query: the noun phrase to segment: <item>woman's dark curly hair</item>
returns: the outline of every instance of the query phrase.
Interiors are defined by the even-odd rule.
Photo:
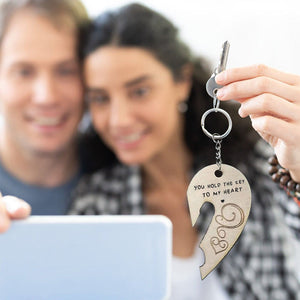
[[[181,80],[183,67],[187,65],[191,65],[193,69],[191,92],[187,100],[188,109],[185,114],[184,133],[185,141],[192,154],[196,156],[207,147],[214,158],[214,146],[209,138],[203,134],[200,123],[201,117],[204,112],[212,107],[212,98],[209,97],[206,91],[206,83],[211,73],[205,60],[201,58],[193,56],[190,50],[184,42],[180,39],[178,29],[167,19],[162,15],[142,5],[133,3],[122,7],[116,10],[106,12],[98,16],[89,26],[82,42],[81,54],[83,59],[101,47],[109,45],[119,47],[138,47],[148,51],[170,70],[173,75],[174,80]],[[230,147],[227,151],[231,154],[239,152],[243,152],[244,148],[250,148],[252,139],[246,139],[250,128],[249,121],[245,123],[239,119],[239,125],[233,119],[233,130],[228,138],[225,139]],[[223,134],[226,130],[228,125],[226,120],[220,113],[211,118],[207,118],[205,124],[209,132]],[[99,140],[99,147],[93,147],[99,154],[99,158],[104,164],[110,163],[114,156]],[[230,112],[232,117],[237,115],[235,106],[231,104],[222,103],[222,108]]]

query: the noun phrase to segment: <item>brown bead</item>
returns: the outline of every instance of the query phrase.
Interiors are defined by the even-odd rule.
[[[285,175],[283,176],[282,176],[280,180],[280,184],[285,185],[286,185],[289,180],[291,179],[289,175]]]
[[[278,170],[277,166],[270,166],[269,171],[269,175],[271,175],[277,172]]]
[[[281,168],[278,170],[278,173],[282,175],[282,176],[285,175],[289,175],[289,171],[287,169]]]
[[[287,186],[288,189],[292,191],[293,190],[295,190],[296,184],[293,180],[289,180],[291,181],[288,181]]]
[[[268,163],[273,166],[277,166],[278,165],[278,161],[276,155],[274,155],[268,159]]]
[[[282,176],[282,175],[278,173],[274,173],[272,176],[272,180],[276,182],[279,182]]]
[[[282,168],[279,164],[276,155],[275,155],[268,159],[269,165],[270,163],[269,173],[271,176],[273,181],[279,183],[280,187],[285,189],[286,193],[290,196],[295,197],[297,198],[299,202],[299,207],[300,205],[300,183],[298,183],[291,179],[290,175],[289,170]]]

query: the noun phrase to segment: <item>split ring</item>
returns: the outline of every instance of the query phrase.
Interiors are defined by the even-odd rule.
[[[232,121],[230,116],[225,110],[217,108],[218,109],[214,108],[208,110],[202,115],[201,122],[201,126],[204,133],[210,138],[214,140],[220,140],[226,137],[230,132],[232,128]],[[219,112],[221,113],[227,118],[228,122],[228,128],[225,133],[221,135],[217,133],[211,134],[205,127],[205,120],[208,115],[213,112]]]

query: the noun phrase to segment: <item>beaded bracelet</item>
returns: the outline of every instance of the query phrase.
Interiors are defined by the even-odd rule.
[[[267,161],[270,165],[269,173],[271,176],[273,181],[277,183],[279,183],[280,187],[284,189],[288,195],[292,197],[299,206],[300,206],[300,183],[295,182],[291,177],[290,174],[289,170],[282,168],[279,164],[276,155],[274,155]]]

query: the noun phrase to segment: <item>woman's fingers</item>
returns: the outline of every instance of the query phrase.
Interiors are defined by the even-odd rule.
[[[272,78],[262,76],[254,78],[237,81],[229,84],[218,90],[217,95],[218,99],[223,100],[228,100],[233,99],[239,101],[240,99],[254,97],[266,93],[272,94],[282,98],[290,102],[300,102],[300,90],[298,86],[293,86],[279,81]]]
[[[278,142],[296,146],[297,139],[295,139],[296,135],[287,134],[287,132],[293,132],[297,135],[297,125],[289,123],[281,119],[268,115],[266,116],[253,116],[251,119],[252,125],[255,130],[264,137],[268,136],[267,142],[269,142],[274,148],[278,146],[277,143]]]
[[[299,181],[300,175],[300,166],[299,147],[298,142],[300,138],[299,124],[290,123],[278,118],[275,118],[271,116],[255,116],[251,118],[253,128],[273,147],[276,153],[282,167],[286,168],[293,172],[293,176],[294,180]]]
[[[286,84],[291,85],[300,85],[300,76],[283,72],[276,69],[274,69],[262,64],[257,64],[259,65],[254,65],[246,67],[236,68],[229,69],[222,72],[216,76],[216,80],[218,84],[222,85],[226,85],[236,81],[245,80],[254,78],[259,77],[268,77]]]
[[[258,115],[262,116],[264,115],[268,115],[292,122],[298,122],[300,114],[300,107],[295,107],[295,105],[285,100],[280,97],[267,93],[262,94],[252,98],[248,98],[241,100],[241,106],[239,110],[240,116],[244,118],[250,115]]]
[[[248,67],[229,69],[221,73],[216,76],[216,82],[223,86],[217,93],[218,100],[228,100],[233,99],[241,103],[239,114],[243,117],[250,116],[253,128],[273,147],[280,163],[284,167],[290,170],[294,180],[300,179],[300,144],[299,146],[300,134],[300,76],[283,72],[263,65],[257,65]]]

